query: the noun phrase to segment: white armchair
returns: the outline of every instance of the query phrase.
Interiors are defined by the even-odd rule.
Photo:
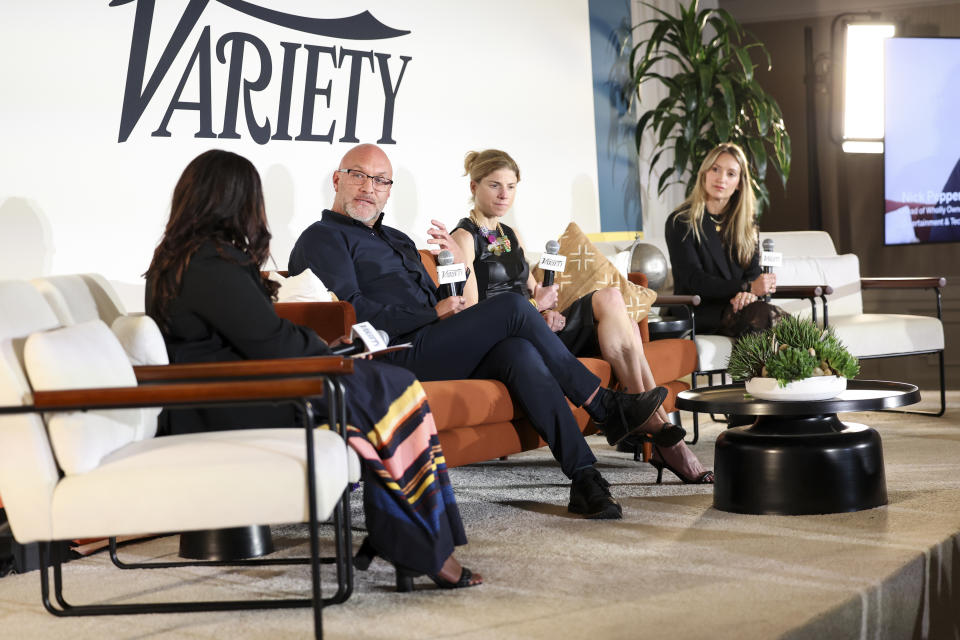
[[[760,236],[773,239],[777,250],[785,246],[783,266],[776,269],[778,284],[815,283],[823,285],[821,324],[832,328],[854,356],[864,360],[930,354],[938,355],[939,365],[940,409],[933,415],[942,416],[945,410],[945,375],[944,360],[945,344],[940,293],[946,285],[946,277],[861,278],[859,259],[855,254],[837,255],[831,237],[824,231],[805,232],[805,242],[798,243],[793,232],[765,233]],[[930,289],[933,294],[929,315],[877,313],[864,313],[862,293],[866,289],[884,290],[903,289]],[[795,301],[783,305],[790,312],[803,310]],[[810,247],[810,252],[800,253],[806,245]]]
[[[182,365],[165,377],[149,366],[138,376],[112,332],[99,319],[56,330],[57,318],[36,290],[24,282],[0,282],[0,305],[6,310],[0,318],[0,489],[13,535],[19,543],[41,543],[41,595],[48,612],[61,616],[313,606],[316,637],[322,636],[322,606],[347,599],[352,586],[347,447],[343,438],[342,389],[336,377],[350,373],[351,362],[332,358],[236,363],[242,371],[222,371],[219,383],[204,381],[205,372],[191,372],[192,365]],[[312,597],[274,600],[72,605],[64,599],[61,560],[49,554],[50,543],[60,540],[291,522],[310,522]],[[302,406],[305,428],[229,431],[154,438],[137,432],[139,414],[128,410],[160,405],[181,406],[214,403],[246,403],[261,401],[291,401]],[[338,590],[332,597],[321,596],[318,523],[334,517]],[[309,398],[328,393],[337,432],[314,429]],[[194,379],[190,382],[138,383],[138,377]],[[54,601],[50,599],[49,566],[54,570]]]

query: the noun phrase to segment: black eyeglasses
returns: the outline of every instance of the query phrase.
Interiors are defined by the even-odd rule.
[[[349,169],[340,169],[335,172],[346,174],[346,180],[348,184],[357,185],[361,185],[365,183],[367,179],[372,180],[374,190],[379,191],[386,191],[394,183],[393,180],[378,176],[371,176],[357,170]]]

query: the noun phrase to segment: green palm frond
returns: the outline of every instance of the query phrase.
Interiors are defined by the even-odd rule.
[[[753,184],[760,212],[769,204],[769,193],[763,181],[771,166],[785,186],[790,172],[791,145],[778,104],[755,80],[756,68],[772,68],[768,50],[753,35],[743,29],[729,13],[722,9],[697,10],[698,0],[691,0],[687,5],[679,4],[679,15],[674,15],[647,3],[659,16],[634,27],[653,26],[652,35],[630,47],[629,62],[632,75],[625,93],[638,105],[641,115],[635,135],[635,144],[639,153],[644,130],[651,129],[659,147],[673,148],[675,159],[668,177],[661,177],[657,188],[660,196],[670,184],[682,181],[689,194],[694,185],[695,171],[706,152],[722,142],[735,142],[744,149],[756,180]],[[667,97],[655,105],[643,102],[640,87],[647,81],[663,82],[668,91]],[[655,64],[664,60],[676,61],[681,70],[670,78],[652,70]],[[712,34],[707,40],[705,31]]]

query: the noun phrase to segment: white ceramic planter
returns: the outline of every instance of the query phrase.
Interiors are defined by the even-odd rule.
[[[817,376],[791,382],[784,387],[780,387],[778,381],[774,378],[764,378],[756,377],[747,381],[745,385],[746,392],[757,398],[765,400],[792,401],[806,401],[832,399],[846,389],[847,383],[846,378],[835,376]]]

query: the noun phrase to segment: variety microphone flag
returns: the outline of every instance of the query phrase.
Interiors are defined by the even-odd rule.
[[[385,331],[375,329],[370,322],[362,322],[353,325],[351,331],[352,343],[339,345],[330,349],[332,354],[346,357],[363,353],[373,353],[386,349],[389,342],[389,336]]]
[[[465,265],[462,263],[453,263],[454,255],[448,250],[442,250],[438,256],[438,267],[439,295],[441,300],[451,296],[457,295],[456,283],[465,282],[467,277]]]
[[[778,267],[782,266],[782,253],[774,251],[775,241],[770,238],[765,238],[762,243],[762,249],[760,259],[760,263],[763,273],[773,273],[773,267]],[[770,294],[763,296],[764,301],[770,302]]]
[[[563,272],[565,268],[566,256],[558,255],[560,246],[556,240],[551,240],[546,243],[545,252],[541,257],[538,266],[544,271],[543,286],[551,286],[554,282],[555,275],[556,271]]]
[[[773,239],[768,238],[762,241],[763,250],[761,251],[760,264],[764,273],[772,273],[772,267],[778,267],[782,266],[782,253],[773,251],[775,244]]]

